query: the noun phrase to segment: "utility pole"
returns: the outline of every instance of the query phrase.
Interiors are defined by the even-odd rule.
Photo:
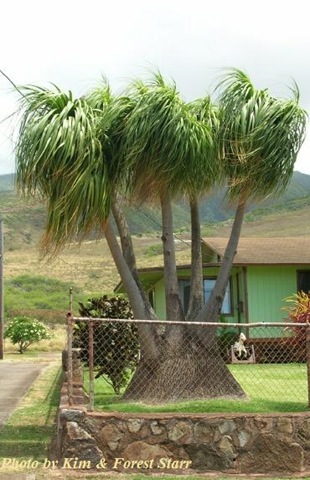
[[[2,219],[0,214],[0,360],[2,360],[4,356],[4,306],[3,283],[3,224]]]

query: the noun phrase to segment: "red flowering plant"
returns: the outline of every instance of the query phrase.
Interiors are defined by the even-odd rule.
[[[289,306],[282,308],[288,312],[288,321],[293,323],[302,324],[310,324],[310,292],[306,293],[304,291],[300,291],[284,299],[291,305]],[[305,346],[306,334],[307,326],[299,327],[295,327],[289,327],[294,334],[291,338],[292,343],[301,345]]]

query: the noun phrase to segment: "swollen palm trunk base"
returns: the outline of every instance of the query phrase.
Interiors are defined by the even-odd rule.
[[[130,383],[127,388],[123,397],[126,400],[132,400],[150,403],[157,403],[183,401],[197,399],[207,399],[227,397],[232,398],[247,398],[239,384],[229,371],[219,352],[195,344],[180,351],[171,355],[168,349],[163,354],[156,363],[152,365],[145,359],[141,359]]]

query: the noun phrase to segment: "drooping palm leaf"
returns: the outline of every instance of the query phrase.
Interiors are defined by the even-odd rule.
[[[232,70],[218,86],[223,89],[219,98],[220,113],[220,130],[221,152],[224,167],[229,185],[229,194],[231,199],[242,198],[263,198],[272,193],[279,193],[286,187],[291,177],[296,159],[304,138],[307,118],[305,111],[299,106],[297,93],[292,100],[275,99],[265,90],[256,89],[246,74],[238,70]]]
[[[53,90],[29,86],[23,89],[22,109],[23,113],[16,153],[17,163],[17,182],[22,191],[33,194],[39,192],[47,201],[48,212],[45,239],[45,247],[61,246],[65,241],[85,235],[93,228],[103,228],[110,210],[110,183],[100,144],[96,135],[97,116],[85,99],[73,99],[72,93],[67,94],[60,91],[57,87]]]
[[[168,189],[172,196],[180,192],[184,193],[195,188],[195,181],[201,180],[203,175],[214,175],[215,170],[210,161],[210,152],[213,141],[209,125],[199,119],[190,106],[186,104],[179,94],[174,83],[167,84],[159,73],[148,83],[136,82],[131,86],[130,95],[136,104],[127,119],[125,127],[125,134],[124,153],[131,176],[133,189],[137,194],[147,198],[157,198]]]

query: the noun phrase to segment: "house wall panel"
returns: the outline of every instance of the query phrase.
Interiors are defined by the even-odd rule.
[[[295,266],[249,266],[247,271],[248,291],[249,322],[284,322],[287,314],[282,309],[285,305],[284,299],[296,292],[296,270],[299,268]]]
[[[162,320],[166,320],[166,311],[165,292],[164,279],[162,278],[154,285],[155,295],[154,294],[155,301],[154,308],[158,317],[158,319]]]

